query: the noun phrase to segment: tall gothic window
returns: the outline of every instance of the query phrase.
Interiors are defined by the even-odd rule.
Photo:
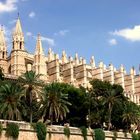
[[[4,58],[4,51],[2,57]]]
[[[22,47],[22,42],[20,42],[20,50]]]

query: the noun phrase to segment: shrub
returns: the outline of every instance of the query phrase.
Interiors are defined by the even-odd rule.
[[[47,130],[45,124],[41,122],[37,122],[36,124],[36,128],[37,136],[38,140],[45,140],[46,138]]]
[[[140,140],[140,133],[136,134],[138,135],[139,139]]]
[[[105,140],[105,134],[103,130],[101,129],[95,129],[94,132],[95,136],[95,140]]]
[[[113,132],[114,138],[113,136],[112,140],[116,140],[117,136],[117,132],[115,131]]]
[[[68,137],[69,140],[70,134],[70,130],[68,126],[65,126],[64,129],[64,135]]]
[[[17,124],[13,123],[8,123],[10,124],[7,124],[6,132],[6,136],[9,137],[11,137],[15,139],[18,138],[19,132],[19,126]]]
[[[51,140],[51,136],[52,136],[50,131],[48,132],[49,138],[49,140]]]
[[[124,136],[127,137],[127,132],[124,132]]]
[[[0,124],[0,136],[1,136],[3,128],[2,124]]]
[[[139,140],[139,137],[136,133],[132,133],[132,140]]]
[[[85,126],[81,126],[83,127],[80,127],[82,135],[84,139],[85,140],[87,140],[87,128]]]

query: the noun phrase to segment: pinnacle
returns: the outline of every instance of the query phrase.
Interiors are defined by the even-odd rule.
[[[17,20],[15,29],[14,34],[22,34],[22,29],[20,20],[19,15]]]
[[[43,55],[44,54],[42,46],[41,37],[40,33],[38,33],[37,41],[36,45],[36,49],[35,53],[38,54],[42,54]]]

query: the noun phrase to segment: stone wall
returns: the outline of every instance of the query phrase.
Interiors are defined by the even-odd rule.
[[[37,140],[36,132],[35,131],[29,123],[22,122],[8,121],[0,120],[0,124],[1,122],[3,126],[3,128],[6,129],[6,125],[11,122],[16,123],[19,125],[20,130],[18,140]],[[65,140],[69,139],[64,135],[64,127],[62,126],[57,126],[53,125],[51,126],[47,126],[47,130],[49,133],[47,133],[47,137],[46,140]],[[69,140],[83,140],[83,139],[80,129],[74,127],[70,127],[70,133],[71,131],[70,138]],[[117,135],[117,140],[132,140],[130,133],[129,135],[128,133],[126,138],[123,132],[118,132]],[[105,131],[106,140],[112,140],[113,134],[113,133],[109,131]],[[3,130],[2,134],[0,138],[0,140],[12,140],[14,139],[10,138],[5,137],[5,130],[4,130]],[[88,133],[87,140],[93,140],[92,136],[89,130],[88,129]],[[50,135],[48,134],[50,133]]]

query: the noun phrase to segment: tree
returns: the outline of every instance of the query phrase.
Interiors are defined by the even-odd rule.
[[[53,121],[58,122],[58,120],[63,120],[66,116],[67,112],[68,114],[69,112],[68,106],[71,105],[69,101],[68,103],[68,95],[65,91],[64,93],[64,88],[63,84],[57,83],[53,83],[46,85],[44,88],[44,93],[42,94],[43,96],[42,101],[42,105],[41,109],[44,119],[45,122],[47,118],[48,119],[53,123]]]
[[[134,103],[130,101],[128,101],[125,103],[123,115],[122,116],[123,120],[121,120],[127,124],[127,129],[126,127],[127,131],[129,129],[131,124],[137,124],[137,122],[139,122],[140,115],[139,111],[139,107]]]
[[[102,81],[98,79],[95,79],[90,82],[90,84],[93,86],[89,89],[89,93],[91,94],[94,101],[92,104],[91,115],[92,113],[92,117],[91,119],[93,124],[95,120],[99,125],[97,125],[102,127],[102,124],[105,122],[109,123],[108,124],[108,129],[110,129],[113,120],[112,119],[112,112],[117,109],[115,109],[114,106],[117,106],[118,109],[121,105],[120,104],[125,101],[127,101],[127,99],[124,95],[122,86],[115,84],[110,84],[110,82],[106,81]],[[113,118],[115,118],[114,115]],[[116,115],[118,114],[113,114]]]
[[[23,88],[19,85],[15,83],[11,82],[8,82],[4,84],[0,87],[0,114],[1,118],[5,119],[16,120],[21,119],[21,113],[25,113],[25,110],[23,105],[22,104],[21,98],[24,94],[23,93]]]
[[[67,91],[68,95],[68,100],[72,105],[68,107],[70,111],[67,116],[65,121],[70,123],[70,125],[76,127],[87,126],[87,120],[86,120],[88,113],[89,106],[89,102],[88,93],[86,93],[86,91],[83,87],[77,88],[71,85],[69,85],[69,87]]]
[[[42,80],[39,79],[41,75],[42,74],[37,74],[33,71],[28,71],[25,73],[20,77],[19,78],[18,80],[20,81],[23,86],[24,86],[26,95],[26,99],[29,100],[30,106],[29,104],[30,112],[30,123],[32,123],[33,113],[33,107],[32,109],[33,103],[32,105],[33,98],[37,98],[41,95],[38,94],[41,92],[41,86],[43,86],[43,84]]]
[[[106,95],[105,93],[103,97],[102,95],[102,99],[103,105],[106,105],[108,109],[108,122],[109,126],[108,124],[108,129],[109,131],[112,125],[111,122],[111,116],[113,107],[115,104],[119,104],[120,100],[120,95],[117,95],[115,91],[116,90],[108,90],[110,91],[106,92]]]

